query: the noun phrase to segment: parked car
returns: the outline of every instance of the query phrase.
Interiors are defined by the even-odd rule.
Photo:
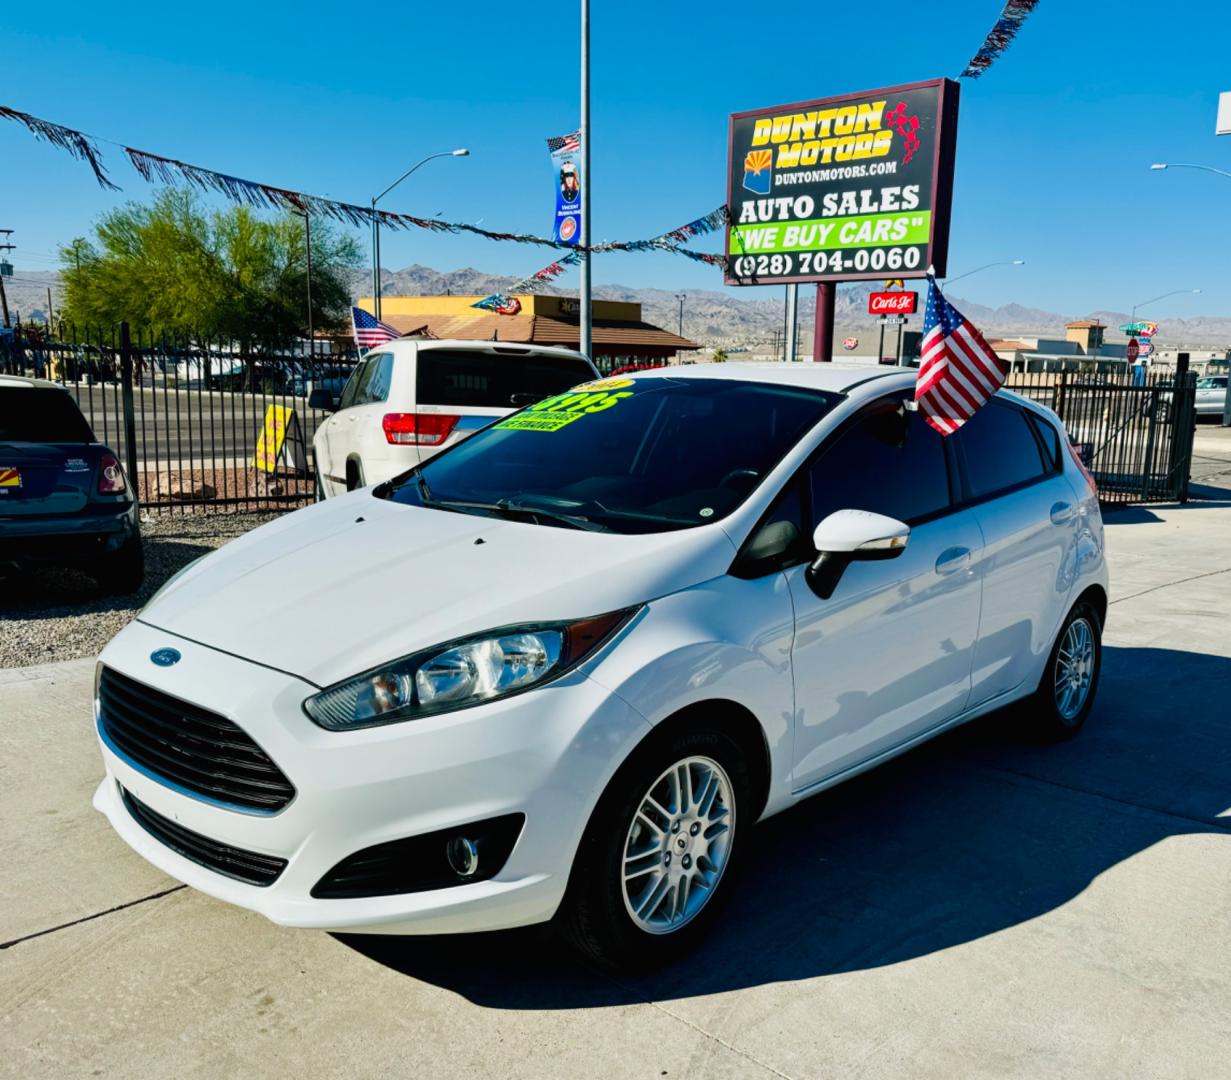
[[[135,494],[114,451],[95,437],[72,395],[57,383],[0,374],[0,570],[48,564],[74,566],[93,576],[103,588],[119,593],[135,592],[143,580],[144,566]]]
[[[1003,392],[946,440],[911,410],[915,374],[861,366],[726,364],[661,370],[582,385],[503,419],[396,480],[287,515],[208,555],[170,583],[102,652],[94,710],[106,772],[94,802],[130,846],[174,878],[285,925],[353,932],[453,933],[555,921],[574,943],[608,965],[655,963],[689,946],[715,916],[736,864],[758,842],[751,826],[950,728],[1018,700],[1039,733],[1069,738],[1089,715],[1098,680],[1108,581],[1098,500],[1053,412]]]
[[[329,392],[332,410],[339,407],[342,391],[357,365],[319,367],[305,366],[300,376],[295,379],[290,391],[298,396],[310,396],[314,390],[323,389]]]
[[[1198,417],[1211,415],[1222,416],[1225,410],[1228,382],[1228,375],[1202,376],[1196,382],[1195,411]]]
[[[587,358],[571,350],[481,342],[400,339],[369,352],[354,370],[336,403],[327,387],[313,389],[308,406],[334,412],[317,427],[313,438],[317,500],[392,478],[517,409],[599,375]]]

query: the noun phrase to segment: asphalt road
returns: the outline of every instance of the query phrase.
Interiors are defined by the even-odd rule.
[[[1227,724],[1231,666],[1231,490],[1184,508],[1131,509],[1108,516],[1113,589],[1100,697],[1084,732],[1070,744],[1039,746],[1022,739],[1001,715],[954,733],[758,827],[753,856],[719,930],[694,956],[651,977],[615,980],[580,967],[536,931],[439,940],[348,936],[286,930],[179,886],[127,850],[89,803],[102,772],[89,720],[90,660],[0,672],[0,1074],[15,1077],[395,1076],[568,1078],[1045,1077],[1227,1077],[1231,1051],[1231,919],[1231,728]]]
[[[135,437],[139,462],[156,463],[200,461],[245,460],[252,456],[270,404],[294,408],[310,452],[312,436],[326,414],[307,409],[305,398],[288,395],[253,395],[227,391],[173,390],[158,388],[134,390]],[[124,451],[122,398],[119,384],[98,384],[73,388],[81,408],[98,438],[123,455]]]

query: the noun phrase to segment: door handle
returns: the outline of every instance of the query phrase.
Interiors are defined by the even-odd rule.
[[[1074,518],[1074,509],[1072,505],[1063,501],[1055,503],[1051,508],[1050,513],[1050,518],[1053,524],[1059,526],[1067,524]]]
[[[971,549],[963,547],[952,547],[942,552],[936,561],[935,568],[936,572],[941,575],[948,575],[969,566],[971,559]]]

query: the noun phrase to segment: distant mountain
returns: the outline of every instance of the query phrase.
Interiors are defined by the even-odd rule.
[[[735,290],[688,290],[684,302],[683,335],[711,347],[737,348],[770,344],[783,329],[784,311],[783,289],[775,287]],[[992,308],[951,295],[950,300],[990,338],[1022,336],[1064,337],[1066,323],[1076,318],[1096,318],[1109,326],[1108,341],[1124,340],[1116,327],[1128,321],[1128,313],[1108,311],[1062,314],[1011,303]],[[468,267],[446,272],[414,264],[395,271],[382,270],[382,292],[387,295],[483,295],[508,289],[516,279]],[[22,318],[44,319],[49,287],[57,311],[63,300],[57,272],[17,270],[5,283],[11,312],[19,312]],[[1161,345],[1201,347],[1231,347],[1231,317],[1202,316],[1180,319],[1159,315]],[[672,290],[597,284],[595,298],[640,302],[644,320],[675,331],[679,326],[679,301]],[[881,286],[879,282],[844,285],[839,288],[835,314],[836,339],[855,335],[867,343],[877,331],[875,319],[867,313],[867,295]],[[800,324],[804,342],[810,341],[815,292],[810,286],[800,288]],[[353,297],[371,294],[370,271],[355,270],[350,278]],[[576,290],[546,287],[541,291],[553,295],[577,296]],[[918,315],[910,323],[916,329],[922,325]]]

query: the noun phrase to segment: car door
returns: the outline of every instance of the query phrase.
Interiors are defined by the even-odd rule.
[[[337,411],[323,421],[319,429],[325,450],[325,457],[321,467],[321,474],[331,495],[346,492],[346,460],[352,446],[351,434],[356,416],[353,409],[361,394],[362,387],[369,377],[372,365],[370,356],[360,361],[353,371],[342,390]]]
[[[973,512],[953,508],[956,477],[948,446],[918,413],[905,411],[901,394],[866,409],[824,447],[804,472],[804,537],[809,540],[817,522],[838,509],[868,510],[904,521],[912,527],[906,550],[892,560],[851,562],[830,599],[821,599],[808,585],[803,564],[786,570],[796,616],[793,669],[796,691],[795,788],[803,789],[849,769],[918,736],[960,714],[968,703],[973,648],[979,626],[982,537]]]
[[[972,670],[972,706],[1008,695],[1039,670],[1069,606],[1076,565],[1076,549],[1080,520],[1078,497],[1063,473],[1060,440],[1052,425],[1036,421],[1025,408],[999,396],[986,404],[952,437],[958,456],[965,500],[976,512],[985,543],[981,628]]]

